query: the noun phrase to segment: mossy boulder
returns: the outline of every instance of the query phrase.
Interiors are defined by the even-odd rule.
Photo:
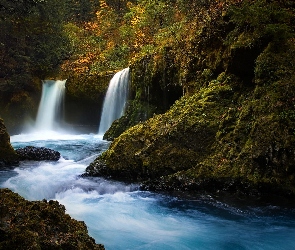
[[[71,250],[78,249],[104,249],[103,245],[96,244],[94,239],[88,235],[87,227],[84,222],[75,220],[65,213],[65,207],[57,202],[52,200],[48,201],[44,200],[31,202],[24,199],[20,196],[7,189],[0,189],[0,249],[73,249]]]
[[[202,89],[199,93],[189,97],[185,97],[175,103],[169,111],[164,114],[157,115],[145,122],[137,125],[124,132],[119,138],[115,139],[111,145],[109,150],[87,168],[86,172],[93,174],[96,172],[105,169],[103,166],[107,166],[108,171],[105,175],[119,179],[133,181],[144,180],[150,178],[157,178],[163,175],[168,175],[183,170],[190,169],[208,153],[215,139],[219,124],[219,118],[228,108],[231,104],[230,100],[234,93],[232,86],[219,83],[221,84],[212,84],[210,87]]]
[[[108,150],[95,160],[86,170],[86,174],[104,176],[126,181],[141,181],[145,189],[166,190],[218,190],[223,189],[235,192],[255,193],[276,192],[282,195],[295,196],[295,117],[294,112],[295,80],[294,76],[295,50],[294,41],[289,41],[279,52],[271,46],[266,47],[256,60],[253,83],[249,85],[235,76],[224,72],[210,82],[193,95],[184,97],[178,101],[164,114],[158,115],[125,131],[122,135],[113,141]]]
[[[0,167],[2,166],[14,164],[18,162],[18,157],[15,151],[12,147],[10,143],[10,137],[4,124],[4,122],[0,117]]]
[[[116,138],[121,135],[124,131],[133,126],[134,126],[139,123],[145,121],[149,118],[154,114],[158,113],[159,111],[156,107],[150,104],[143,101],[135,100],[133,100],[128,102],[127,108],[125,114],[121,117],[113,122],[111,126],[106,132],[103,137],[103,139],[110,141],[114,140]]]
[[[294,7],[285,2],[258,0],[260,1],[244,1],[231,5],[219,13],[217,5],[210,21],[206,22],[185,45],[185,52],[181,48],[182,55],[177,64],[172,55],[177,55],[177,47],[168,47],[144,58],[131,66],[133,73],[132,80],[143,84],[136,91],[136,96],[144,97],[149,86],[163,87],[177,85],[181,86],[185,95],[172,106],[166,113],[153,116],[148,120],[128,129],[112,142],[108,150],[87,167],[86,175],[104,176],[121,180],[141,182],[143,188],[157,190],[189,190],[194,192],[200,190],[241,192],[251,194],[272,193],[276,192],[283,195],[295,197],[295,108],[294,104],[295,88],[295,72]],[[154,95],[153,102],[161,101],[164,96]]]

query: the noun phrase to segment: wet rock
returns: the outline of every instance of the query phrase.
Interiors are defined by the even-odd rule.
[[[40,161],[45,160],[54,161],[58,161],[60,157],[60,153],[57,151],[50,149],[42,147],[26,146],[25,148],[21,148],[16,150],[17,155],[18,153],[19,158],[21,161],[26,160]]]
[[[253,26],[253,30],[246,28],[242,30],[237,13],[242,14],[246,9],[257,12],[261,3],[253,1],[253,5],[247,3],[241,8],[229,11],[227,18],[217,18],[208,26],[203,27],[194,39],[194,45],[186,53],[198,56],[184,62],[184,70],[174,70],[175,60],[169,60],[169,48],[160,55],[135,63],[132,67],[132,86],[144,86],[140,88],[135,88],[136,96],[156,105],[171,94],[162,92],[160,96],[150,89],[156,81],[155,86],[171,86],[180,83],[183,88],[183,97],[176,101],[166,113],[156,115],[126,130],[118,136],[113,132],[109,139],[114,139],[107,151],[102,154],[86,169],[86,173],[102,176],[106,173],[112,178],[121,180],[123,178],[130,181],[143,182],[143,188],[156,191],[183,190],[195,191],[199,190],[239,192],[258,194],[266,192],[270,195],[276,192],[283,196],[295,195],[295,113],[294,108],[295,84],[295,46],[294,39],[280,38],[273,28],[272,35],[259,28],[258,22]],[[271,13],[267,18],[269,23],[264,27],[274,27]],[[281,13],[287,18],[287,13],[284,9]],[[113,127],[123,128],[116,122]],[[275,6],[271,4],[266,7],[271,9]],[[146,93],[154,93],[146,97]]]
[[[18,163],[18,159],[17,155],[12,147],[10,143],[10,137],[4,124],[4,122],[0,117],[0,168],[3,167],[9,166]]]
[[[96,244],[94,239],[88,235],[87,227],[84,222],[79,221],[72,219],[69,215],[65,213],[65,207],[56,201],[37,201],[31,202],[24,199],[20,196],[7,189],[0,189],[0,249],[70,249],[74,250],[79,249],[100,250],[104,249],[103,245]]]

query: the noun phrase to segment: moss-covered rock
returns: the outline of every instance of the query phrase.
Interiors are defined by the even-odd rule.
[[[118,137],[119,136],[126,130],[131,127],[134,126],[139,123],[145,121],[153,115],[159,112],[158,108],[150,104],[143,101],[135,100],[133,100],[128,103],[126,112],[123,116],[113,122],[111,126],[106,132],[103,137],[103,139],[111,141]]]
[[[48,203],[47,200],[30,202],[24,199],[18,195],[7,189],[0,189],[0,249],[74,249],[104,249],[103,245],[96,244],[94,239],[88,235],[87,227],[84,222],[79,221],[72,219],[69,215],[65,213],[65,207],[56,201],[50,200]]]
[[[114,72],[104,72],[100,74],[78,74],[74,72],[67,72],[67,74],[63,73],[63,78],[67,78],[66,89],[66,93],[69,98],[74,99],[80,102],[84,102],[99,103],[107,89],[110,80],[114,74]]]
[[[200,190],[216,191],[222,190],[252,194],[271,193],[295,197],[295,108],[294,104],[295,88],[295,72],[294,5],[287,1],[278,2],[274,1],[260,0],[256,1],[240,1],[228,4],[223,3],[208,5],[210,18],[200,22],[188,40],[178,41],[170,47],[162,48],[132,64],[132,80],[138,83],[135,89],[135,96],[145,99],[148,87],[158,87],[161,91],[163,86],[181,86],[185,95],[170,108],[166,113],[153,116],[148,120],[130,128],[113,141],[108,150],[96,159],[86,170],[87,175],[104,176],[126,181],[140,181],[144,189],[161,190],[189,190],[194,192]],[[153,95],[151,99],[153,103],[164,100],[164,96]]]
[[[0,117],[0,167],[2,166],[14,164],[18,162],[18,157],[16,153],[12,147],[10,143],[10,137],[8,133],[4,124],[4,122]]]
[[[219,127],[219,118],[231,105],[231,98],[234,93],[232,86],[228,84],[214,83],[210,87],[202,89],[199,93],[189,97],[185,97],[175,103],[169,111],[161,115],[157,115],[145,122],[137,125],[124,132],[121,136],[112,143],[109,150],[87,168],[87,172],[94,174],[93,169],[105,169],[100,166],[108,166],[107,176],[111,176],[120,179],[137,181],[172,174],[178,171],[190,169],[207,154],[209,153]]]
[[[29,117],[33,117],[36,115],[38,108],[38,103],[40,96],[41,84],[41,80],[37,78],[24,79],[20,76],[18,77],[21,79],[15,79],[15,82],[7,80],[0,79],[0,115],[5,121],[6,126],[10,134],[19,132],[19,130],[25,120]],[[28,81],[31,81],[29,85]]]
[[[295,184],[294,180],[295,168],[295,147],[294,122],[293,113],[288,109],[289,104],[281,99],[280,93],[288,86],[290,92],[284,96],[289,96],[286,101],[295,94],[295,88],[279,83],[267,86],[241,90],[238,84],[224,84],[216,81],[191,97],[184,97],[179,101],[165,114],[156,116],[127,130],[111,144],[110,148],[88,167],[86,172],[91,175],[100,175],[126,181],[144,181],[144,188],[160,190],[186,190],[195,191],[204,189],[216,191],[220,189],[250,193],[267,191],[275,189],[280,193],[295,194]]]

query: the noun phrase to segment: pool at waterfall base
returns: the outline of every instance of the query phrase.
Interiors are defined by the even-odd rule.
[[[138,184],[127,184],[97,177],[85,178],[81,177],[89,163],[109,147],[109,142],[102,140],[101,136],[93,134],[80,134],[76,135],[53,133],[34,134],[24,134],[11,136],[11,142],[14,148],[28,146],[47,147],[59,151],[63,157],[57,162],[40,161],[42,162],[25,161],[15,168],[2,170],[0,177],[0,185],[18,193],[26,199],[31,200],[54,199],[65,205],[68,214],[75,219],[85,221],[90,235],[95,238],[96,242],[105,245],[106,249],[227,249],[295,249],[295,209],[270,204],[266,205],[244,205],[231,204],[214,199],[210,194],[192,198],[186,198],[139,190]]]

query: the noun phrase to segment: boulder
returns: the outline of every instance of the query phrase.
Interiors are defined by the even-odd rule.
[[[0,117],[0,167],[8,166],[13,164],[17,164],[18,162],[18,158],[16,153],[10,143],[10,137],[4,124],[3,118],[2,120]]]
[[[43,147],[25,146],[27,147],[21,148],[16,150],[17,155],[18,153],[19,158],[21,161],[26,160],[40,161],[45,160],[54,161],[58,161],[60,157],[60,153],[57,151]]]
[[[100,250],[105,249],[102,245],[96,244],[94,239],[88,235],[87,227],[84,222],[73,219],[67,214],[65,212],[65,207],[57,201],[50,200],[49,202],[45,200],[41,201],[28,201],[8,189],[0,189],[0,249],[69,249],[73,250],[78,249],[87,249]]]

